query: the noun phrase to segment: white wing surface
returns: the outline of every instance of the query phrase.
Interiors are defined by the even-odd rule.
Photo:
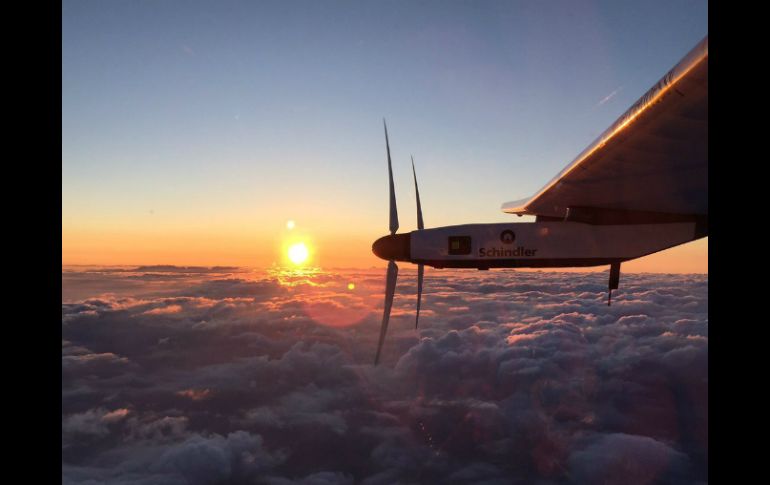
[[[504,212],[522,215],[535,215],[544,220],[554,219],[611,224],[627,224],[643,222],[670,222],[688,220],[704,221],[708,213],[708,38],[707,36],[595,141],[543,188],[529,199],[505,203],[501,208]]]

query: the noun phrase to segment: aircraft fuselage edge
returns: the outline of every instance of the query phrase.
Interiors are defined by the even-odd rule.
[[[375,241],[372,248],[375,255],[383,259],[423,264],[437,268],[529,268],[586,267],[613,264],[637,258],[700,238],[695,222],[609,225],[594,225],[576,222],[543,221],[541,222],[474,224],[438,227],[385,236]]]

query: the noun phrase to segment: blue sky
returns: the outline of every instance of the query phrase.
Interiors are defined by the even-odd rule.
[[[63,224],[66,233],[139,230],[153,226],[159,237],[181,231],[233,230],[252,224],[255,235],[290,218],[316,234],[378,235],[387,229],[387,187],[382,118],[388,118],[402,231],[415,228],[414,201],[408,155],[415,155],[426,226],[511,220],[498,209],[502,202],[531,195],[557,173],[708,33],[706,1],[626,2],[331,2],[143,2],[63,2],[62,126]]]

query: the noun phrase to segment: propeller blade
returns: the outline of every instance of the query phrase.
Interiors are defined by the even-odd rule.
[[[412,158],[412,164],[414,179],[416,196],[417,214],[417,220],[418,230],[424,229],[424,225],[419,194],[418,186],[417,182],[415,169],[414,164],[413,155]]]
[[[420,310],[422,290],[423,286],[424,266],[423,264],[419,264],[418,266],[417,295],[417,308],[415,326],[415,330],[418,326]]]
[[[374,365],[378,365],[381,352],[387,330],[389,320],[394,296],[398,271],[398,267],[394,261],[389,261],[387,270],[386,285],[383,319],[382,320],[381,329],[377,351],[375,358]]]
[[[388,160],[389,182],[390,215],[389,222],[389,229],[391,234],[395,234],[398,230],[399,226],[394,185],[392,170],[391,158],[389,146],[387,127],[384,118],[383,121],[385,132],[387,156]]]

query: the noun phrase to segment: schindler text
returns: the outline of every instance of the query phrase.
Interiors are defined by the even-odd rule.
[[[515,248],[479,248],[479,257],[523,257],[521,256],[530,257],[535,256],[537,249],[527,249],[521,245]]]

